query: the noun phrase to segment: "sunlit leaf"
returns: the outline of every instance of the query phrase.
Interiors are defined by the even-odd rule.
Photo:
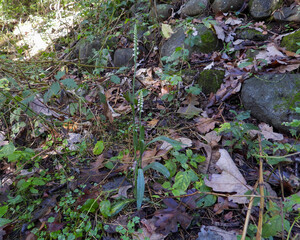
[[[104,142],[102,141],[97,141],[97,142],[93,150],[93,154],[95,155],[99,155],[103,152],[104,148]]]

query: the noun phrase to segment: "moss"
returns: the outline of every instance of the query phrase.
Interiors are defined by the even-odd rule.
[[[198,52],[209,53],[214,51],[220,48],[220,46],[219,41],[214,33],[210,29],[206,28],[203,24],[200,24],[196,26],[196,30],[198,31],[198,36],[200,37],[199,41],[195,43],[195,47],[194,47],[197,53]]]
[[[206,94],[208,94],[212,92],[215,93],[220,87],[223,81],[223,80],[225,73],[223,70],[205,70],[201,72],[198,79],[197,80],[199,84],[200,87],[202,87],[202,91]]]
[[[237,38],[249,40],[260,41],[266,40],[268,37],[269,36],[265,35],[258,31],[257,30],[248,28],[249,29],[241,29],[237,31]]]
[[[300,47],[300,46],[297,45],[297,43],[300,43],[300,30],[298,30],[298,31],[292,34],[286,36],[282,38],[281,46],[286,48],[289,51],[296,52]]]

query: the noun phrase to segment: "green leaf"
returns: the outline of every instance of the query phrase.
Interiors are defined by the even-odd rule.
[[[116,84],[120,84],[121,80],[120,79],[117,75],[114,75],[110,76],[111,83],[112,82]]]
[[[60,86],[58,82],[54,82],[51,86],[50,88],[44,96],[44,101],[46,104],[53,95],[57,95],[60,90]]]
[[[187,172],[178,172],[175,177],[175,182],[173,186],[173,189],[179,190],[186,191],[189,186],[191,182],[190,178]]]
[[[55,76],[56,79],[59,80],[65,75],[65,72],[61,71],[59,71]]]
[[[170,176],[170,173],[168,169],[163,165],[161,163],[155,162],[153,162],[151,163],[143,169],[145,171],[151,168],[159,172],[165,176],[167,178],[171,177]]]
[[[102,215],[106,218],[111,216],[111,204],[109,200],[103,200],[105,201],[101,201],[100,204],[100,210]]]
[[[124,200],[118,202],[114,204],[113,205],[111,208],[111,213],[110,211],[111,216],[115,216],[117,214],[129,203],[133,201],[134,200],[128,199]]]
[[[46,184],[44,180],[38,178],[34,178],[32,182],[33,185],[37,185],[42,186]]]
[[[166,161],[165,166],[169,171],[170,172],[170,176],[172,177],[176,174],[177,168],[177,166],[175,162],[173,162],[175,161],[171,159],[171,160]]]
[[[281,158],[270,158],[266,161],[271,165],[275,165],[281,162],[289,162],[289,160],[283,157]]]
[[[155,142],[160,141],[165,141],[172,145],[175,149],[180,149],[186,144],[184,144],[180,142],[169,138],[164,136],[160,136],[155,138],[147,144],[146,147]]]
[[[2,218],[0,218],[0,227],[1,227],[11,222],[13,221],[8,219]]]
[[[252,62],[244,62],[242,63],[241,63],[237,66],[240,68],[242,68],[252,65]]]
[[[97,141],[97,142],[93,150],[93,154],[95,155],[99,155],[103,152],[104,148],[104,142],[102,141]]]
[[[94,199],[88,199],[82,206],[81,211],[84,211],[94,213],[98,210],[99,206],[98,202]]]
[[[280,215],[279,214],[272,217],[266,220],[266,221],[263,225],[262,237],[264,238],[268,238],[276,235],[277,233],[282,231],[282,219]],[[288,231],[290,227],[290,222],[285,219],[283,219],[283,222],[284,230]]]
[[[136,192],[137,196],[137,200],[136,198],[137,204],[137,209],[139,210],[141,207],[144,195],[145,185],[145,183],[143,169],[138,169],[137,184],[137,190],[136,188],[137,194]]]
[[[70,89],[76,89],[78,86],[76,82],[75,83],[74,79],[63,79],[65,80],[61,80],[61,83],[65,86]]]
[[[6,205],[1,207],[0,208],[0,217],[1,219],[3,215],[4,216],[6,213],[8,209],[8,206]]]
[[[10,142],[8,145],[3,146],[0,150],[0,159],[4,157],[8,157],[7,156],[12,154],[14,153],[16,149],[14,145],[12,145],[14,144]]]

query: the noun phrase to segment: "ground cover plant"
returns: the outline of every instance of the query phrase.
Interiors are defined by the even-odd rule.
[[[236,7],[228,0],[223,2],[232,5],[228,10],[217,1],[138,1],[124,0],[108,1],[80,0],[42,1],[30,0],[22,2],[7,0],[0,2],[0,25],[3,30],[0,35],[0,235],[2,239],[218,239],[296,239],[300,238],[299,213],[300,198],[299,185],[300,134],[300,57],[299,20],[296,13],[300,10],[299,2],[285,1],[268,9],[269,15],[258,17],[252,2],[240,1]]]

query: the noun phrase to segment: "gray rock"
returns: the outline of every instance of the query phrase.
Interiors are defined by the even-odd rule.
[[[189,50],[189,56],[192,53],[209,53],[219,49],[220,47],[220,43],[216,36],[214,32],[207,28],[202,24],[195,25],[195,34],[197,35],[193,36],[192,34],[187,37],[185,33],[183,28],[179,28],[161,47],[161,57],[167,56],[171,56],[175,51],[176,47],[183,47]],[[192,44],[187,44],[187,40]]]
[[[299,30],[295,32],[286,36],[284,36],[281,42],[281,47],[285,47],[288,51],[296,52],[300,47],[297,43],[299,43],[300,41],[300,30]]]
[[[281,0],[251,0],[249,3],[250,9],[250,13],[254,19],[264,19],[270,17],[273,11],[277,9],[280,5],[281,4]]]
[[[296,22],[299,23],[300,21],[300,5],[298,5],[296,6],[284,7],[276,11],[275,11],[273,15],[275,20],[280,21]]]
[[[246,109],[251,111],[252,115],[259,120],[270,124],[277,129],[284,132],[289,133],[289,127],[281,125],[284,122],[290,122],[294,119],[300,119],[300,115],[291,110],[292,107],[300,106],[300,74],[265,74],[261,76],[255,76],[245,81],[242,88],[241,95],[242,101]],[[296,130],[300,133],[300,129]]]
[[[212,5],[212,8],[215,13],[222,12],[237,11],[241,9],[244,3],[244,0],[215,0]]]
[[[133,66],[134,62],[133,55],[133,49],[129,48],[125,48],[123,49],[117,49],[114,54],[114,59],[113,59],[115,68],[116,67],[121,67],[125,66],[128,67]]]
[[[184,47],[184,42],[186,37],[184,32],[183,28],[181,28],[173,34],[172,35],[162,46],[161,49],[161,57],[167,56],[171,56],[175,51],[176,48],[179,47]]]
[[[104,48],[108,48],[113,49],[113,48],[117,43],[117,38],[115,37],[107,38],[106,43],[104,38],[99,36],[95,38],[95,39],[91,41],[87,39],[82,39],[77,43],[75,48],[73,57],[71,58],[78,58],[81,62],[85,64],[89,62],[94,56],[94,51],[96,51],[100,50],[104,45]]]
[[[182,14],[187,16],[191,16],[202,15],[205,11],[207,8],[208,4],[208,0],[189,0],[185,5],[182,10]]]
[[[159,4],[156,6],[157,10],[158,20],[161,21],[163,21],[167,19],[171,16],[172,11],[172,7],[173,9],[176,8],[172,5],[168,4]],[[155,21],[156,18],[154,9],[151,9],[149,16],[152,22],[156,22]]]

